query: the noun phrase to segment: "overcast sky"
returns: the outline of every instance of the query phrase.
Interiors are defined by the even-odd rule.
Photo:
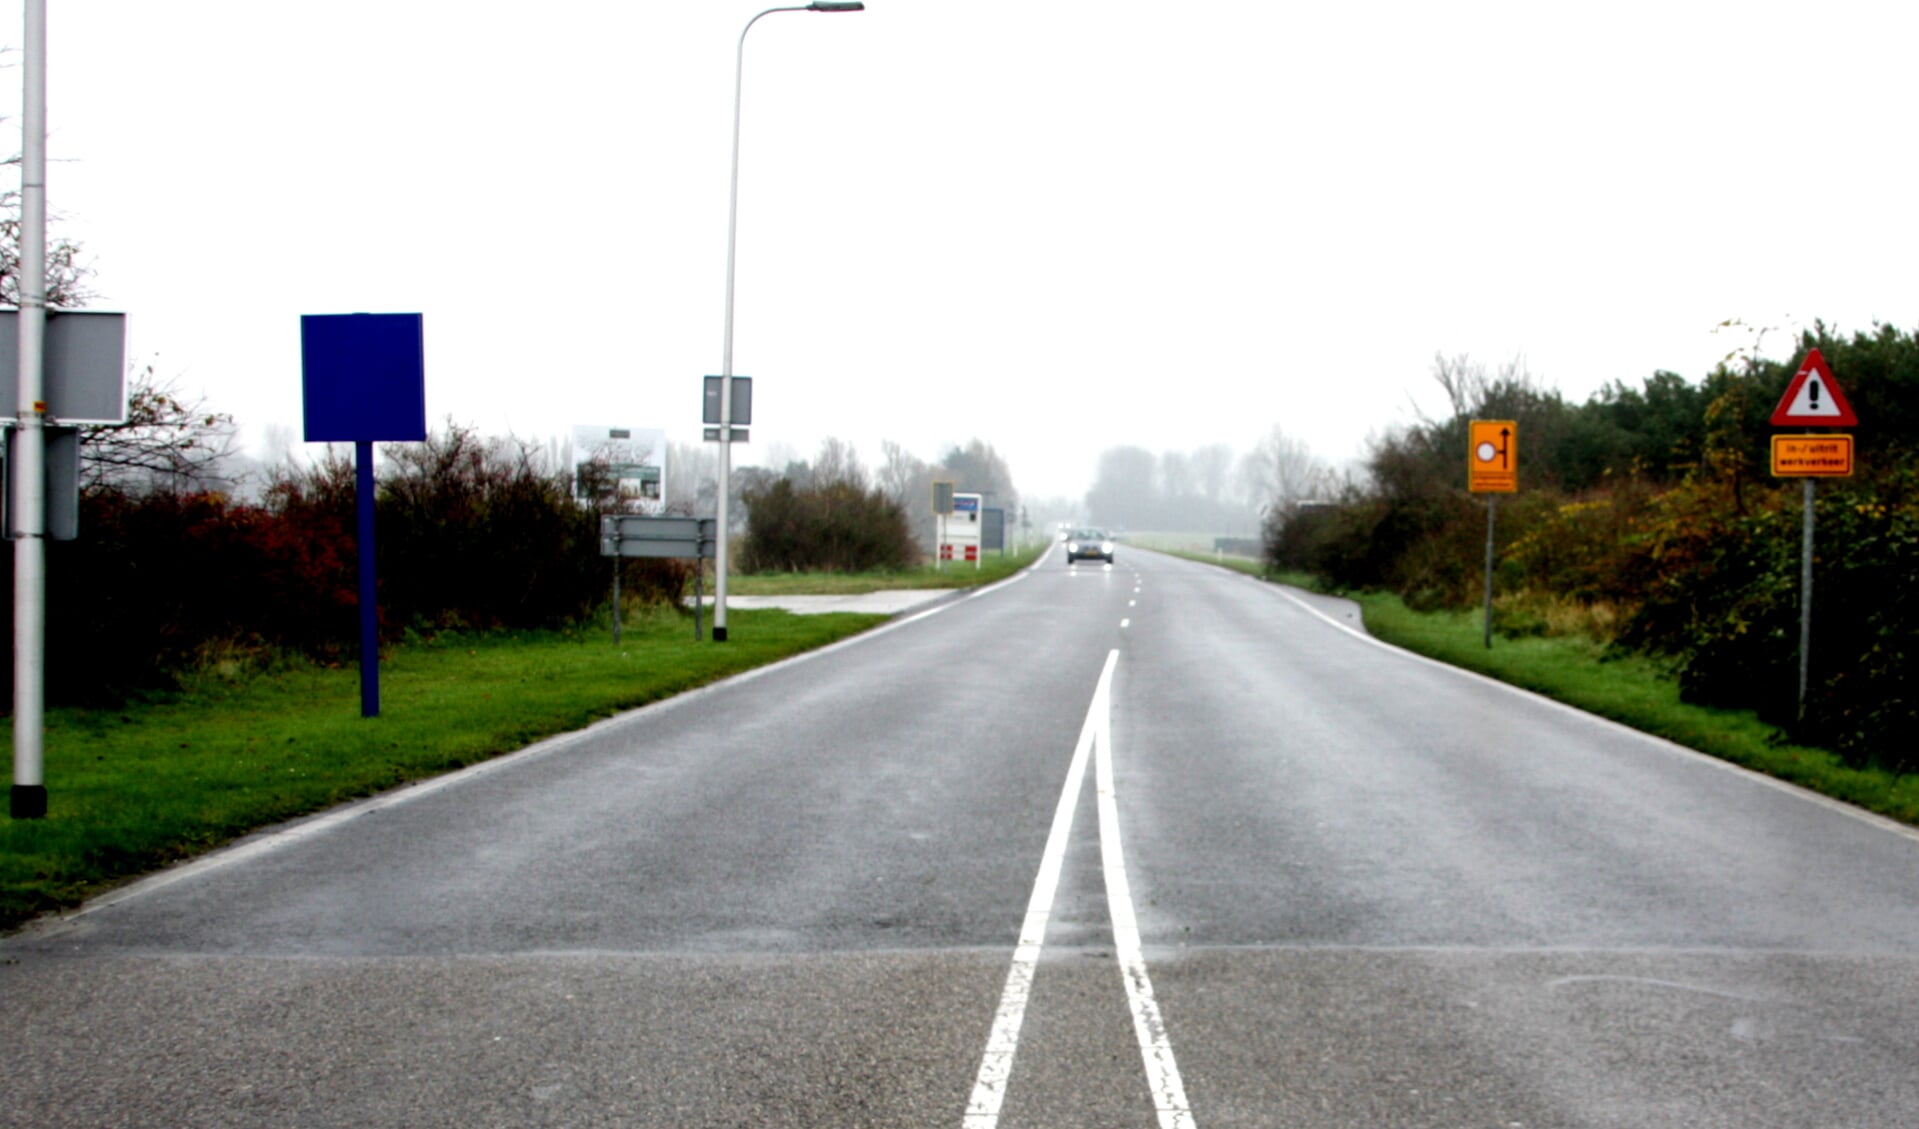
[[[1919,325],[1919,225],[1915,224],[1918,4],[1876,3],[1288,3],[1275,0],[870,0],[863,14],[780,13],[760,21],[747,41],[734,369],[757,378],[751,462],[776,443],[806,455],[829,434],[876,453],[888,438],[929,459],[975,435],[997,446],[1028,495],[1083,492],[1104,447],[1249,446],[1276,424],[1333,461],[1360,455],[1367,435],[1440,406],[1429,372],[1435,352],[1526,364],[1571,399],[1666,368],[1696,380],[1749,335],[1712,331],[1728,317],[1770,327],[1768,354],[1816,316],[1847,329]],[[425,314],[428,417],[544,439],[580,423],[664,427],[678,441],[699,438],[699,377],[721,367],[728,162],[736,37],[761,4],[716,0],[508,3],[435,0],[89,0],[50,6],[49,196],[61,233],[86,244],[103,307],[130,314],[130,356],[238,417],[256,448],[275,424],[300,439],[299,314],[363,311]],[[0,4],[7,44],[21,42],[18,2]]]

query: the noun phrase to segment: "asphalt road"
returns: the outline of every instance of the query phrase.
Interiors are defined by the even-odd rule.
[[[466,773],[291,826],[0,944],[0,1125],[252,1126],[1496,1126],[1909,1126],[1919,1119],[1919,836],[1514,691],[1395,652],[1342,625],[1344,612],[1226,572],[1122,547],[1116,567],[1048,562],[1017,580],[810,657],[632,714]]]

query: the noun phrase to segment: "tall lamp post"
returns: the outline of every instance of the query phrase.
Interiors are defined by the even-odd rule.
[[[760,18],[778,12],[810,11],[817,12],[853,12],[865,10],[861,0],[816,0],[806,6],[778,7],[762,11],[747,22],[740,35],[737,52],[727,244],[723,362],[720,386],[719,425],[719,468],[717,516],[715,604],[712,637],[715,642],[726,642],[729,543],[730,449],[732,441],[733,337],[742,76],[746,35]]]

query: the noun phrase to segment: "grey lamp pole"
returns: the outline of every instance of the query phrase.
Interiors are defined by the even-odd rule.
[[[39,819],[48,813],[44,775],[45,542],[46,538],[44,474],[46,411],[44,383],[44,330],[47,300],[45,276],[46,0],[28,0],[25,6],[22,166],[18,267],[18,405],[12,504],[20,536],[14,545],[15,577],[13,753],[14,771],[9,807],[11,819]]]
[[[723,360],[720,391],[719,464],[717,515],[715,604],[712,637],[715,642],[727,641],[727,606],[729,551],[730,448],[732,443],[733,337],[741,101],[744,49],[747,34],[757,21],[769,14],[794,11],[849,12],[865,10],[861,0],[816,0],[805,6],[779,7],[760,12],[747,22],[740,35],[737,52],[727,246]]]

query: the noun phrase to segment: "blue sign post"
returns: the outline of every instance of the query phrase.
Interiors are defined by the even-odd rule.
[[[360,657],[362,716],[377,717],[379,713],[377,607],[377,573],[375,565],[373,441],[423,441],[425,437],[423,318],[421,314],[350,314],[301,316],[305,439],[309,442],[351,442],[355,443],[357,540],[359,563]]]

